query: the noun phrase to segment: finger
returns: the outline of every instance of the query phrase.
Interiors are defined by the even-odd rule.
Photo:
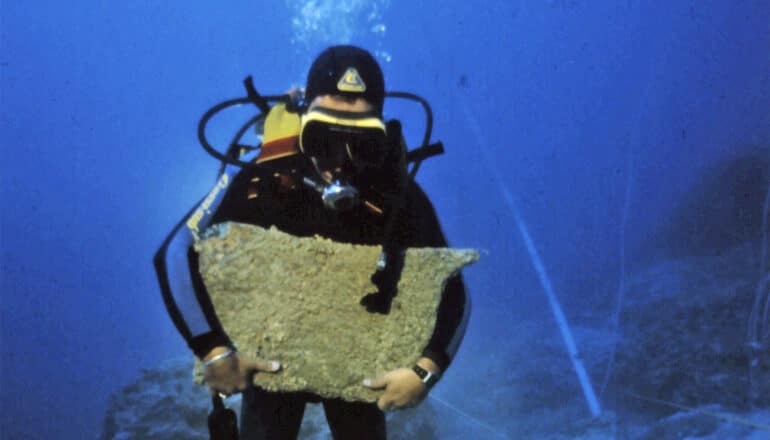
[[[377,378],[373,379],[368,378],[363,380],[362,384],[367,387],[371,389],[381,389],[387,387],[387,381],[385,375]]]
[[[377,404],[378,408],[382,411],[386,411],[390,409],[390,405],[388,401],[387,402],[384,398],[380,398],[379,400],[378,398]]]
[[[271,372],[276,372],[280,370],[281,366],[278,361],[252,360],[248,360],[250,361],[245,361],[245,365],[247,369],[252,371]]]

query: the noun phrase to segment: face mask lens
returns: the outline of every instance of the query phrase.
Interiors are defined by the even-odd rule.
[[[339,168],[344,164],[347,155],[345,145],[345,139],[340,138],[339,134],[331,131],[326,127],[320,124],[314,124],[306,128],[303,134],[303,147],[304,151],[307,155],[315,158],[318,163],[323,168]]]
[[[349,155],[354,164],[365,167],[375,167],[384,164],[386,150],[384,132],[373,130],[367,130],[350,140],[349,147]]]
[[[355,165],[359,167],[369,167],[382,165],[384,161],[386,152],[384,131],[377,129],[340,126],[321,123],[310,123],[305,128],[303,134],[303,148],[306,154],[314,157],[321,162],[338,166],[348,159]]]
[[[330,141],[327,132],[321,124],[311,124],[304,129],[303,138],[303,148],[305,153],[310,156],[321,157],[329,157],[331,152]]]

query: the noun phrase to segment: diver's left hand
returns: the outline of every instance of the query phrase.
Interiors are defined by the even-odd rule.
[[[377,404],[380,409],[384,411],[401,409],[415,406],[423,400],[428,393],[428,389],[415,372],[408,368],[400,368],[391,371],[375,379],[365,379],[362,384],[371,389],[379,390],[384,389],[384,393],[378,399]]]

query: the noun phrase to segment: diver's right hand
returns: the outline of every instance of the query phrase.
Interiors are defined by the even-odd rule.
[[[254,374],[258,372],[266,372],[273,373],[279,371],[281,367],[279,362],[275,361],[271,361],[246,359],[242,357],[237,352],[216,361],[205,368],[204,378],[212,395],[220,393],[228,396],[245,390],[250,383]],[[202,359],[206,361],[230,350],[228,347],[221,346],[213,349]]]

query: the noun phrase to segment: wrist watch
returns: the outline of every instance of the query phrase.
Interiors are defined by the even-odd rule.
[[[414,365],[412,369],[426,386],[428,388],[430,388],[437,383],[439,379],[439,375],[426,370],[418,365]]]

